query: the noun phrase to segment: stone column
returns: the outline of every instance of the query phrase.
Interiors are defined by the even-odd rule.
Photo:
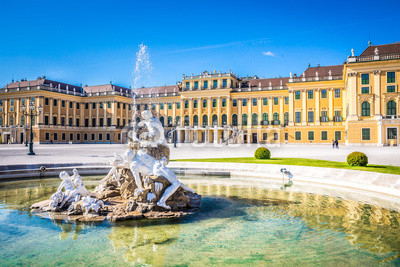
[[[221,125],[222,124],[221,121],[221,97],[218,97],[217,100],[217,125]]]
[[[76,123],[76,111],[77,113],[76,104],[77,106],[76,102],[73,102],[73,125],[77,126]]]
[[[70,110],[69,106],[69,102],[71,102],[66,100],[66,120],[65,118],[66,122],[66,126],[71,126],[73,125],[69,125],[69,108]]]
[[[294,126],[294,91],[290,90],[289,93],[289,126]]]
[[[281,126],[284,122],[284,96],[280,96],[279,99],[279,115]]]
[[[211,126],[212,126],[212,121],[211,106],[212,104],[211,97],[208,97],[208,101],[207,99],[208,103],[207,105],[208,107],[208,125]]]
[[[306,125],[307,123],[307,92],[304,88],[302,91],[302,98],[301,96],[302,100],[302,125]]]
[[[258,104],[258,125],[261,126],[262,114],[262,98],[260,97],[258,97],[258,102],[257,100]]]
[[[242,99],[237,99],[238,111],[238,124],[239,126],[243,126],[242,117],[243,113],[242,115]]]
[[[272,97],[268,97],[268,119],[270,124],[270,126],[273,120],[273,99]]]
[[[192,98],[190,98],[188,99],[189,103],[189,125],[192,126],[193,126],[193,102]]]
[[[114,100],[112,103],[112,126],[115,126],[116,125],[117,109],[117,104]]]
[[[20,106],[21,99],[17,98],[16,100],[15,98],[14,105],[14,112],[15,116],[14,123],[15,125],[19,125],[21,120],[20,117],[20,108],[21,104]],[[37,107],[36,104],[35,107]]]
[[[320,89],[316,89],[315,92],[315,122],[316,125],[320,125],[320,99],[319,92],[320,94]]]
[[[159,120],[160,116],[160,107],[161,103],[160,102],[156,104],[156,116]]]
[[[333,95],[333,88],[329,88],[328,90],[329,112],[328,110],[329,117],[329,121],[333,121],[334,114],[334,110]]]
[[[58,121],[57,124],[60,125],[61,125],[61,100],[58,99],[57,101],[58,103],[57,102],[58,108],[58,119],[57,117]]]
[[[213,139],[214,144],[217,144],[219,140],[218,139],[218,130],[219,129],[215,128],[213,130],[214,139],[213,137],[214,141]]]
[[[249,98],[247,99],[248,115],[248,128],[251,128],[252,126],[252,103],[251,98]],[[248,138],[248,142],[250,139],[251,138]]]
[[[199,126],[203,124],[201,124],[202,122],[201,114],[202,106],[202,102],[201,98],[199,98],[197,99],[198,103],[198,111],[197,109],[198,113],[198,122]]]
[[[232,125],[232,120],[231,109],[230,96],[228,96],[226,100],[226,104],[227,118],[227,125]]]
[[[355,72],[350,72],[348,74],[346,90],[348,98],[347,99],[347,103],[349,103],[349,108],[347,120],[358,120],[357,105],[358,107],[357,90],[357,73]]]
[[[381,71],[379,70],[373,72],[374,74],[374,86],[373,91],[375,98],[373,101],[374,101],[375,112],[375,116],[378,116],[378,118],[380,117],[383,112],[382,113],[381,106]],[[398,107],[397,108],[398,110]]]

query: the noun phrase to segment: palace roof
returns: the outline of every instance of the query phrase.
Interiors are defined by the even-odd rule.
[[[117,92],[130,93],[131,91],[131,89],[111,84],[106,84],[104,85],[86,86],[83,87],[84,91],[87,93],[110,92]]]
[[[75,92],[82,93],[83,91],[82,87],[74,85],[64,83],[46,79],[47,78],[37,78],[39,79],[27,81],[25,80],[13,82],[9,84],[2,88],[3,89],[7,89],[5,88],[11,89],[22,88],[31,86],[32,87],[38,86],[42,86],[50,88],[54,88],[56,89],[58,88],[62,90],[68,90],[72,92],[75,88]]]
[[[368,56],[375,55],[375,49],[378,48],[378,53],[381,54],[389,54],[400,53],[400,43],[392,43],[394,44],[375,45],[368,46],[363,52],[360,56]]]
[[[330,66],[325,66],[309,67],[304,71],[305,77],[315,77],[317,76],[316,73],[318,70],[318,75],[319,77],[334,76],[339,76],[343,75],[343,65],[332,65]],[[331,73],[328,72],[332,71],[331,72]]]
[[[133,90],[135,94],[140,95],[156,94],[160,94],[167,93],[167,94],[172,93],[178,93],[179,91],[179,87],[176,85],[167,85],[163,86],[153,87],[148,87],[138,88]]]

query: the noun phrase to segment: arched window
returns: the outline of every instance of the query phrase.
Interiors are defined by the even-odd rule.
[[[176,125],[180,125],[181,124],[181,120],[180,116],[176,116],[176,122],[175,120]]]
[[[274,121],[278,121],[279,119],[279,115],[276,111],[273,115],[273,119]]]
[[[238,118],[237,114],[233,114],[232,117],[232,125],[234,126],[238,126]]]
[[[173,122],[172,121],[172,116],[168,116],[167,123],[168,121],[168,127],[171,127]]]
[[[223,98],[222,101],[222,107],[226,107],[226,98]]]
[[[189,107],[189,101],[187,100],[185,100],[184,105],[185,109]]]
[[[287,123],[289,122],[289,114],[290,113],[286,112],[284,114],[284,122]]]
[[[262,116],[262,120],[264,121],[268,121],[268,113],[263,113]]]
[[[391,100],[387,102],[387,115],[396,115],[396,102],[392,100]]]
[[[253,113],[252,116],[252,125],[258,125],[258,117],[257,113]]]
[[[197,108],[198,106],[198,102],[195,98],[195,100],[193,100],[193,108]]]
[[[214,114],[212,117],[212,125],[218,125],[218,116]]]
[[[159,119],[162,125],[163,127],[164,125],[164,118],[162,115]]]
[[[193,124],[194,126],[198,126],[198,116],[196,115],[194,115],[193,120]]]
[[[25,116],[21,116],[21,125],[25,125]]]
[[[228,115],[224,114],[222,116],[222,122],[221,120],[222,125],[227,125],[227,116]]]
[[[247,114],[243,114],[242,117],[242,125],[247,125]]]
[[[364,101],[361,106],[361,116],[370,116],[370,103],[366,101]]]
[[[203,115],[202,120],[202,124],[203,126],[207,126],[208,124],[208,116],[207,115]]]
[[[189,126],[189,117],[187,114],[184,118],[184,126]]]

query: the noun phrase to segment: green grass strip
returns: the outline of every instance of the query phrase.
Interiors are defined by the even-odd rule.
[[[333,161],[312,159],[298,158],[274,158],[266,160],[258,159],[247,157],[241,158],[218,158],[196,159],[177,159],[171,161],[190,162],[212,162],[235,163],[265,164],[293,165],[300,166],[322,167],[354,170],[374,172],[380,173],[393,174],[400,175],[400,167],[398,166],[379,165],[369,164],[365,167],[354,166],[350,166],[345,162],[339,162]]]

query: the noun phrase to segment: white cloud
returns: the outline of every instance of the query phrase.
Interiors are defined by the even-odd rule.
[[[270,56],[274,57],[275,55],[273,52],[269,51],[265,52],[262,52],[262,54],[266,56]]]

